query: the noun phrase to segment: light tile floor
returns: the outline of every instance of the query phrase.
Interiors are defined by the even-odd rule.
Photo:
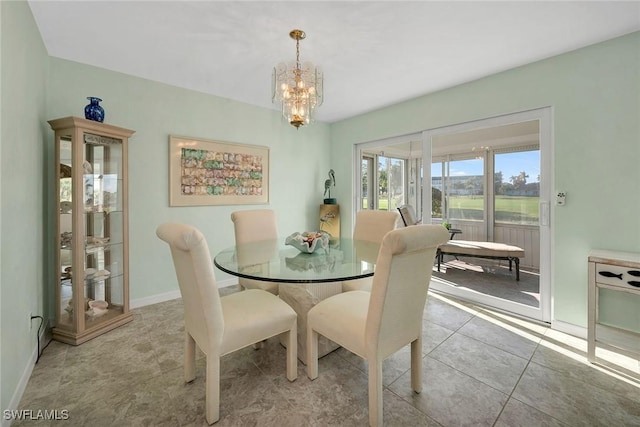
[[[384,362],[384,422],[391,426],[640,426],[640,368],[637,360],[625,359],[613,369],[586,363],[586,341],[551,330],[544,326],[431,293],[424,314],[423,392],[415,395],[410,388],[410,354],[408,346]],[[181,299],[133,310],[134,321],[77,347],[53,342],[46,348],[30,379],[19,409],[69,411],[69,420],[53,422],[37,421],[13,422],[14,426],[30,425],[104,426],[204,426],[204,357],[199,353],[196,381],[186,385],[182,378],[183,310]],[[224,357],[221,364],[221,417],[218,426],[364,426],[368,424],[366,363],[343,348],[320,359],[318,380],[307,379],[304,364],[298,363],[298,379],[291,384],[285,378],[285,350],[276,339],[269,339],[263,349],[246,348]],[[235,291],[225,287],[221,293]]]

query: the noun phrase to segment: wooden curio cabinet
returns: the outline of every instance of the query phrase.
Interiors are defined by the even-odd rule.
[[[128,238],[127,155],[128,139],[135,131],[76,117],[67,117],[49,121],[50,126],[55,132],[55,158],[56,166],[55,213],[57,228],[55,243],[55,326],[53,330],[53,338],[75,346],[132,320],[129,307],[128,258]]]

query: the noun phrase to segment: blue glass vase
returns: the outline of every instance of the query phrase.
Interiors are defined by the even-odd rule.
[[[87,105],[86,105],[84,110],[86,119],[95,121],[99,122],[103,122],[105,114],[104,109],[98,104],[103,100],[96,97],[86,97],[91,102]]]

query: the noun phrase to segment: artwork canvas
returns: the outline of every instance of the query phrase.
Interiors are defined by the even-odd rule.
[[[206,140],[187,137],[169,136],[170,168],[170,206],[236,205],[243,204],[268,204],[269,178],[269,147]]]

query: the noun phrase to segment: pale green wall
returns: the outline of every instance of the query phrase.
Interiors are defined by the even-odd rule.
[[[276,210],[279,231],[284,234],[316,227],[319,205],[322,201],[323,185],[329,165],[329,125],[320,123],[298,130],[282,122],[278,112],[105,70],[51,57],[50,64],[50,82],[47,113],[50,119],[72,115],[82,116],[87,96],[99,96],[106,113],[105,122],[135,130],[129,146],[130,220],[130,290],[132,300],[178,290],[168,248],[155,236],[155,229],[161,222],[174,221],[189,223],[199,228],[208,237],[211,253],[216,252],[233,244],[234,238],[230,215],[234,210],[270,207]],[[268,205],[185,207],[169,207],[168,190],[168,140],[170,134],[265,146],[270,147],[270,201]],[[218,279],[229,278],[218,271]]]
[[[39,324],[37,319],[30,330],[29,313],[43,314],[47,292],[44,276],[43,229],[44,215],[43,186],[45,163],[43,145],[45,138],[45,110],[46,82],[48,58],[28,5],[24,2],[1,2],[1,48],[2,64],[1,85],[0,194],[0,278],[1,308],[0,409],[7,408],[17,389],[18,382],[29,366],[29,360],[36,350],[36,331]]]
[[[554,110],[554,188],[568,191],[567,204],[563,207],[552,206],[554,221],[552,225],[553,257],[553,298],[555,319],[585,327],[587,303],[587,258],[589,250],[596,248],[640,252],[640,127],[640,32],[629,35],[442,91],[337,123],[332,125],[332,166],[343,175],[353,176],[353,144],[398,135],[545,106],[552,106]],[[344,201],[342,211],[352,210],[351,186],[337,189],[337,197]],[[633,324],[640,328],[637,314],[631,314]],[[342,226],[351,229],[346,216]]]
[[[28,312],[53,317],[52,260],[53,217],[51,193],[53,189],[53,133],[45,122],[50,119],[73,115],[82,117],[87,95],[103,98],[107,123],[136,130],[130,142],[129,156],[130,204],[130,285],[132,299],[142,299],[178,290],[168,247],[155,236],[155,228],[164,221],[178,221],[192,224],[201,229],[208,238],[212,254],[234,243],[230,213],[238,209],[271,208],[276,210],[279,230],[283,234],[317,227],[319,205],[322,201],[326,173],[329,169],[329,125],[321,123],[298,130],[282,122],[277,112],[47,56],[27,2],[2,2],[2,168],[0,172],[2,188],[1,270],[2,298],[2,409],[7,408],[35,348],[35,333],[28,330]],[[268,205],[221,206],[217,207],[168,207],[168,139],[171,134],[266,146],[270,147],[270,200]],[[230,279],[219,272],[218,280]]]

